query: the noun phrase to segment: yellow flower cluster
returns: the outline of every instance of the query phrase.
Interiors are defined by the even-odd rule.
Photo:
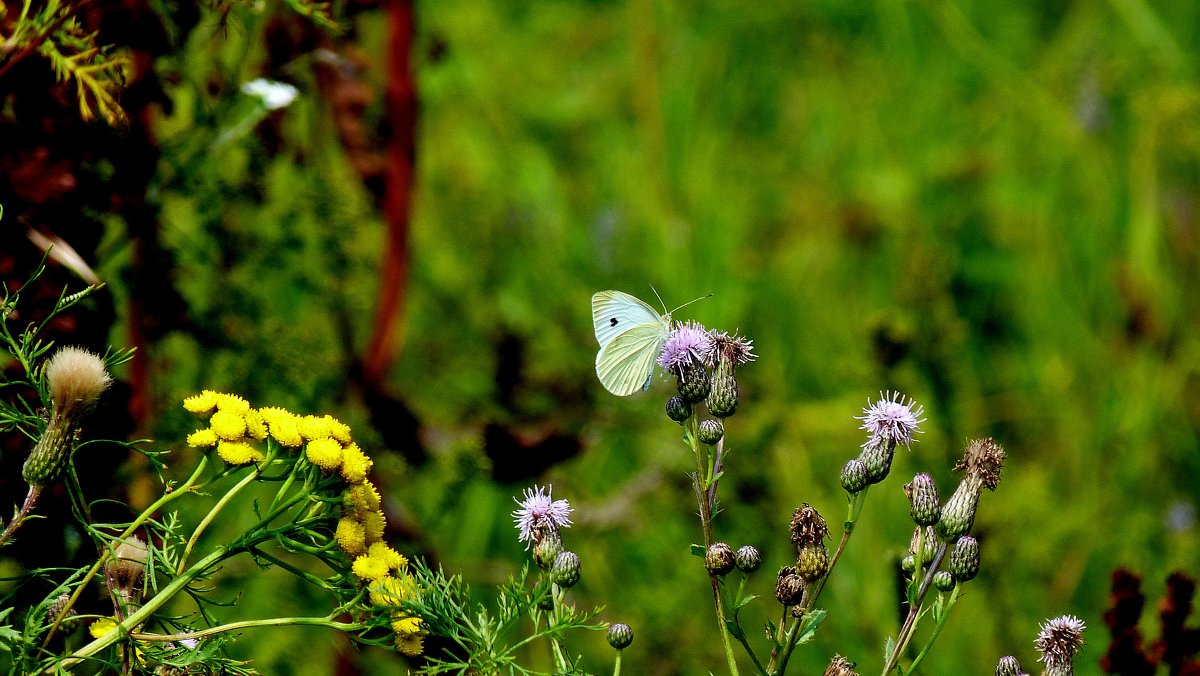
[[[352,572],[364,583],[371,585],[371,601],[377,605],[396,606],[401,599],[413,597],[415,585],[407,572],[407,559],[382,540],[386,524],[379,493],[367,478],[374,462],[352,439],[350,426],[330,416],[297,415],[279,407],[253,408],[243,399],[235,395],[206,390],[184,400],[184,409],[199,415],[209,414],[208,427],[194,431],[186,440],[190,446],[204,448],[216,446],[218,456],[229,464],[242,465],[265,460],[265,455],[250,442],[261,442],[269,437],[283,448],[302,449],[308,461],[327,472],[339,472],[347,485],[343,493],[342,512],[334,533],[336,542],[352,561]],[[420,655],[424,635],[419,618],[412,617],[397,609],[392,615],[397,649],[409,655]],[[386,597],[392,601],[385,604],[379,600]]]

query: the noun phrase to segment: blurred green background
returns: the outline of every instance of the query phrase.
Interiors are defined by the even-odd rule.
[[[766,618],[775,619],[774,571],[793,556],[786,529],[792,509],[808,501],[837,528],[846,510],[837,474],[864,438],[853,417],[882,390],[899,390],[925,407],[924,433],[870,497],[859,528],[821,601],[831,612],[816,640],[793,657],[794,673],[819,673],[834,652],[858,661],[863,674],[881,669],[883,641],[898,628],[897,564],[912,530],[901,486],[917,471],[931,472],[945,497],[955,484],[950,469],[968,438],[993,436],[1010,454],[999,490],[984,496],[974,531],[982,544],[983,572],[967,588],[923,673],[991,673],[999,656],[1012,653],[1034,670],[1037,623],[1070,612],[1090,627],[1078,673],[1094,674],[1108,639],[1102,619],[1112,568],[1131,567],[1154,600],[1170,570],[1200,573],[1196,505],[1200,468],[1200,4],[1193,2],[974,2],[967,0],[760,3],[560,0],[534,3],[418,2],[414,59],[420,113],[405,306],[387,390],[414,416],[417,448],[399,448],[347,383],[348,362],[371,332],[384,236],[379,213],[353,168],[310,68],[315,52],[268,74],[299,86],[301,98],[244,135],[199,147],[242,121],[237,86],[264,71],[267,16],[241,7],[223,27],[201,24],[174,60],[162,62],[175,108],[157,123],[164,160],[156,180],[162,239],[191,325],[147,344],[158,441],[178,446],[190,423],[176,402],[201,387],[239,391],[258,404],[337,414],[373,445],[378,477],[412,544],[486,594],[525,560],[509,515],[522,488],[547,482],[576,508],[566,544],[583,558],[583,580],[573,598],[635,628],[625,673],[696,674],[725,670],[703,570],[686,545],[701,538],[687,476],[692,459],[662,409],[672,387],[657,378],[650,392],[619,400],[596,381],[588,297],[609,287],[673,306],[712,293],[676,315],[751,337],[760,360],[740,370],[742,405],[727,425],[728,462],[716,531],[721,540],[760,547],[766,562],[751,584],[765,599],[745,618],[753,641]],[[374,93],[386,86],[387,34],[381,12],[356,14],[339,43]],[[239,642],[269,674],[297,670],[296,646],[314,650],[313,631],[246,636]],[[131,233],[116,219],[109,221],[96,265],[123,307],[121,276],[132,262]],[[607,671],[611,652],[599,633],[573,640],[592,671]],[[361,111],[366,124],[384,124],[381,94]],[[549,652],[534,652],[530,664],[549,670]]]

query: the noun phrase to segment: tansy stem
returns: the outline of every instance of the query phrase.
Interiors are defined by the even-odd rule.
[[[169,492],[165,493],[145,510],[119,535],[117,539],[127,538],[149,518],[168,503],[179,497],[195,490],[194,484],[200,477],[207,465],[207,457],[202,456],[191,476],[180,486]],[[90,581],[98,572],[107,560],[111,550],[106,548],[100,554],[95,564],[91,567],[55,619],[42,644],[44,649],[56,632],[63,619],[77,601],[79,597]]]
[[[202,534],[216,517],[233,498],[243,489],[257,478],[261,473],[261,468],[255,466],[255,470],[248,474],[221,497],[213,507],[205,516],[197,526],[187,543],[181,556],[177,567],[176,574],[181,574],[184,570],[191,553]]]
[[[196,639],[231,631],[248,628],[259,627],[297,625],[322,626],[348,632],[366,628],[367,624],[338,622],[330,617],[284,617],[239,621],[186,633],[172,634],[152,634],[132,632],[128,635],[134,640],[152,642],[163,642]]]

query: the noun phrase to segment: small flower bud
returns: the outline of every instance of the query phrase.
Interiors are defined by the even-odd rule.
[[[709,572],[719,576],[723,576],[729,573],[735,567],[735,559],[734,552],[728,544],[721,542],[712,544],[708,547],[705,558],[705,567]]]
[[[565,551],[558,554],[553,563],[550,572],[551,580],[557,585],[563,588],[571,588],[580,580],[581,564],[578,555],[570,551]]]
[[[563,550],[561,535],[556,529],[548,529],[542,532],[541,538],[533,548],[533,552],[534,560],[541,569],[545,570],[549,570],[556,558]]]
[[[748,574],[755,572],[759,567],[761,563],[761,555],[758,549],[750,545],[746,545],[739,548],[735,554],[735,566],[742,572]]]
[[[980,555],[978,541],[970,536],[963,536],[956,543],[951,553],[949,563],[949,570],[959,582],[969,581],[977,576],[980,566]]]
[[[699,440],[704,444],[711,445],[718,443],[723,437],[724,432],[721,420],[706,419],[699,424],[698,431]]]
[[[712,384],[706,400],[707,408],[712,415],[718,418],[725,418],[733,415],[737,408],[739,397],[737,382],[733,372],[733,365],[727,362],[718,362],[712,377]]]
[[[696,361],[691,361],[680,367],[679,372],[678,390],[682,398],[689,403],[697,403],[704,400],[711,390],[711,385],[707,369],[700,363]]]
[[[631,629],[628,625],[621,623],[615,623],[608,628],[607,635],[608,644],[618,650],[622,650],[630,645],[633,640],[633,633]]]
[[[877,437],[869,441],[864,447],[858,459],[863,462],[867,469],[868,483],[873,484],[880,483],[888,475],[894,456],[894,450],[895,446],[883,437]]]
[[[854,670],[856,663],[848,661],[840,655],[834,655],[822,676],[860,676]]]
[[[63,626],[73,622],[77,616],[76,611],[72,608],[67,610],[67,605],[71,599],[69,594],[63,593],[56,597],[47,610],[46,615],[46,620],[47,624],[54,624],[65,609],[67,611],[62,621]]]
[[[1013,656],[1005,656],[1000,659],[997,664],[995,674],[997,676],[1029,676],[1023,670],[1018,660]]]
[[[692,414],[692,406],[680,396],[674,396],[669,398],[666,404],[666,411],[669,418],[674,421],[681,423],[687,420]]]
[[[917,565],[916,557],[912,554],[906,554],[901,560],[901,570],[905,573],[911,575],[916,571]]]
[[[799,604],[802,600],[805,587],[805,582],[798,574],[794,567],[784,567],[778,572],[775,594],[778,601],[785,606],[794,606]]]
[[[796,567],[799,575],[808,582],[813,582],[825,575],[829,568],[829,558],[827,550],[823,543],[807,544],[799,549]]]
[[[866,466],[860,459],[852,459],[843,467],[840,478],[841,485],[848,492],[855,495],[868,486],[868,471]]]
[[[930,563],[936,554],[938,546],[940,542],[933,528],[929,527],[923,528],[919,527],[915,529],[910,541],[909,552],[915,555],[919,554],[922,561],[926,564]],[[921,551],[916,550],[920,545]]]
[[[917,525],[922,526],[929,526],[937,523],[941,513],[941,508],[935,484],[931,476],[926,473],[917,474],[911,483],[904,486],[904,491],[910,502],[910,514]]]
[[[940,591],[945,592],[952,590],[955,584],[954,576],[950,572],[942,570],[934,574],[933,581],[934,586]]]
[[[141,585],[149,558],[149,550],[144,542],[136,536],[131,536],[118,544],[112,555],[104,564],[105,578],[110,588],[121,596],[126,604],[140,605],[142,597],[142,589]]]

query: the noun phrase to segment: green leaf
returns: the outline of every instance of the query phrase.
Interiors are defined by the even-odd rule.
[[[814,638],[816,631],[827,615],[827,611],[823,609],[816,609],[805,614],[800,627],[797,642],[799,644],[807,643]]]
[[[701,545],[694,543],[690,545],[690,550],[693,555],[697,556],[702,558],[706,556],[706,548]]]
[[[736,614],[738,612],[752,601],[759,597],[756,595],[747,595],[736,602],[733,608],[733,612]]]
[[[742,642],[745,638],[744,634],[739,625],[735,622],[731,620],[726,620],[724,624],[726,629],[730,636]]]

